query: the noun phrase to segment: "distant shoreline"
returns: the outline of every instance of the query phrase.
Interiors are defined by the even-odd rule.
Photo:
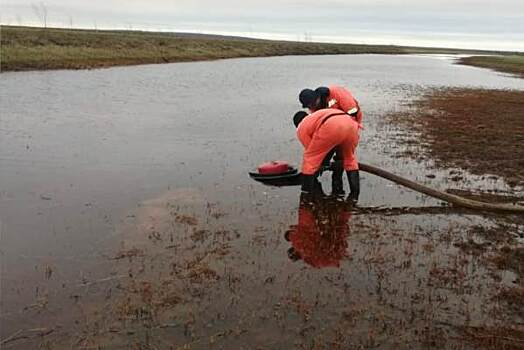
[[[475,67],[486,68],[505,73],[509,73],[524,78],[524,53],[519,55],[497,56],[478,56],[464,57],[459,59],[457,63],[464,65],[477,66]]]
[[[10,26],[1,26],[0,72],[19,71],[65,69],[87,69],[131,65],[212,60],[230,58],[299,55],[373,54],[457,54],[480,55],[499,55],[498,61],[479,64],[469,58],[461,59],[459,63],[480,66],[522,75],[524,71],[524,54],[495,51],[378,45],[342,44],[279,41],[201,34],[130,31],[121,31],[43,28]],[[506,60],[512,56],[512,70],[508,71],[508,64],[501,64],[499,60]]]

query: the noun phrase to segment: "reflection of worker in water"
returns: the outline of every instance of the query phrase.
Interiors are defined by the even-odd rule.
[[[312,112],[322,109],[328,108],[332,108],[340,110],[348,114],[356,120],[360,128],[362,125],[362,121],[363,115],[358,102],[348,90],[339,86],[332,86],[328,87],[320,87],[314,90],[308,89],[302,90],[298,96],[303,108],[307,108]]]
[[[359,182],[358,163],[355,154],[359,139],[358,126],[357,122],[338,109],[321,109],[309,115],[302,111],[296,113],[292,119],[297,129],[297,137],[305,148],[302,165],[302,192],[312,192],[319,172],[325,159],[329,160],[334,149],[341,160],[338,168],[333,170],[333,192],[342,191],[342,175],[344,170],[346,171],[350,188],[350,199],[357,201],[360,190]]]
[[[302,193],[298,215],[298,224],[291,226],[289,230],[285,233],[285,239],[290,242],[292,246],[288,251],[288,255],[291,260],[295,261],[300,259],[311,266],[319,268],[326,267],[338,267],[341,261],[347,254],[347,239],[349,232],[348,222],[351,216],[347,203],[337,200],[333,197],[317,197],[313,200],[306,194]]]

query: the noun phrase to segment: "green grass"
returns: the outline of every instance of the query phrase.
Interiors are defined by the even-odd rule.
[[[486,68],[488,68],[502,72],[515,74],[523,78],[524,78],[524,54],[513,54],[515,55],[499,56],[475,56],[463,58],[458,62],[462,64]]]
[[[290,55],[335,54],[363,54],[367,53],[384,54],[430,53],[464,53],[487,54],[493,52],[449,49],[405,47],[396,46],[314,43],[275,41],[205,35],[184,35],[180,34],[131,31],[102,31],[5,26],[1,26],[0,71],[38,70],[43,69],[77,69],[139,64],[160,63],[203,60],[242,57],[256,57]]]

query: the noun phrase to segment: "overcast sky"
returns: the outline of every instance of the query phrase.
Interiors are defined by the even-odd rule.
[[[409,0],[397,1],[375,0],[278,0],[226,0],[220,1],[200,0],[45,0],[44,4],[48,12],[48,26],[108,29],[112,28],[123,29],[182,31],[230,34],[279,39],[364,43],[496,49],[524,51],[524,0]],[[42,21],[36,14],[32,6],[42,1],[0,0],[0,20],[3,24],[42,25]]]

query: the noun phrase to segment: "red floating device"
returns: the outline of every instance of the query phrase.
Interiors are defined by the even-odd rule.
[[[287,172],[291,169],[288,163],[284,161],[271,161],[262,164],[258,166],[258,170],[259,174],[264,175],[271,175],[282,174]]]

